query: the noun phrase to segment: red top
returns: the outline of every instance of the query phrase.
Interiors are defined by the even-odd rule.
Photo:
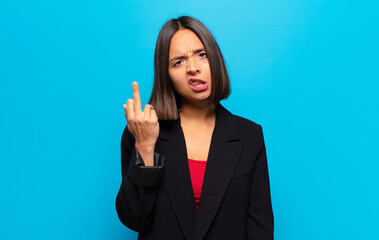
[[[203,182],[206,165],[207,161],[188,159],[190,174],[195,200],[197,211],[199,205],[201,193]]]

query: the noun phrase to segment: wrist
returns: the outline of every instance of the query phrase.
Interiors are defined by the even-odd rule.
[[[145,166],[154,166],[154,146],[149,145],[145,145],[138,143],[135,144],[136,149],[140,155],[143,161]]]
[[[137,142],[136,141],[135,146],[140,153],[142,152],[145,153],[153,153],[154,151],[155,145],[140,143],[141,142]]]

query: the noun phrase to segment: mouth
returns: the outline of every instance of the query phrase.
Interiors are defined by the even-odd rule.
[[[200,84],[205,84],[206,82],[200,79],[191,78],[190,80],[189,78],[189,83],[191,86],[202,85]]]
[[[200,79],[190,78],[192,79],[189,79],[190,88],[195,92],[200,92],[204,91],[208,89],[208,85],[207,82],[204,81]]]

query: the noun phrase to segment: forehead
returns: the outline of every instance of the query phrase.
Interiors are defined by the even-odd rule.
[[[180,30],[175,33],[172,38],[170,44],[170,49],[169,53],[170,57],[175,55],[182,54],[190,53],[194,50],[204,47],[201,41],[194,32],[188,29],[183,29],[185,30]]]

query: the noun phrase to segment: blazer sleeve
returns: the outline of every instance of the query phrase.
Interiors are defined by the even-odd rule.
[[[122,181],[119,191],[116,198],[116,209],[120,220],[124,225],[133,230],[139,232],[148,226],[151,221],[159,186],[162,180],[162,173],[164,165],[164,158],[162,154],[154,152],[154,166],[144,166],[143,160],[135,147],[135,141],[134,137],[126,127],[122,135],[121,146],[121,159]]]
[[[259,124],[258,127],[258,148],[253,175],[251,186],[248,206],[247,229],[247,239],[252,240],[273,240],[273,234],[274,222],[271,201],[268,170],[266,152],[262,128]]]

